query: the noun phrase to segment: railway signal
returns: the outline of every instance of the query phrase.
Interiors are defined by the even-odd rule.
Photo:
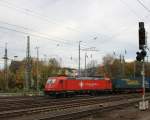
[[[136,60],[139,61],[145,60],[144,59],[146,56],[147,52],[144,50],[143,50],[140,52],[135,53],[137,54]]]
[[[139,22],[139,49],[142,50],[143,50],[145,45],[146,45],[146,40],[145,33],[144,22]]]
[[[136,60],[141,62],[142,60],[142,72],[141,70],[142,78],[142,100],[143,101],[139,102],[139,108],[140,110],[144,110],[148,109],[148,106],[149,102],[145,100],[145,59],[147,52],[146,53],[147,44],[145,34],[144,22],[139,22],[139,48],[140,52],[135,53],[137,54]]]
[[[137,54],[136,60],[139,61],[143,60],[141,58],[141,53],[139,52],[135,53]]]

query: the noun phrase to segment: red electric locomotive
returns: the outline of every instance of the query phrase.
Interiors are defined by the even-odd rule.
[[[83,94],[94,94],[102,92],[111,92],[112,90],[112,83],[110,79],[108,78],[89,77],[73,78],[62,76],[58,77],[52,77],[48,78],[47,82],[46,83],[45,88],[44,90],[45,94],[53,96],[57,96],[61,95],[66,96],[66,95]]]

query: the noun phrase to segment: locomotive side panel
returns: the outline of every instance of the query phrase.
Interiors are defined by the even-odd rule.
[[[82,84],[80,80],[66,80],[66,88],[64,88],[68,91],[77,91],[82,90]]]
[[[83,80],[83,82],[82,89],[85,90],[112,90],[112,86],[111,81],[103,80]]]
[[[93,79],[90,78],[86,79],[87,78],[83,79],[79,78],[80,79],[72,79],[65,77],[56,77],[52,78],[49,78],[45,86],[45,93],[47,93],[53,95],[63,94],[66,95],[71,93],[76,94],[85,94],[90,93],[94,91],[95,92],[112,91],[112,84],[110,78],[109,80],[107,79],[97,79],[99,78]]]

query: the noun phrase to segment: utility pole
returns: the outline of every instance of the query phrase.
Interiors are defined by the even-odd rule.
[[[81,41],[79,41],[79,63],[78,68],[79,66],[78,71],[78,76],[79,78],[81,74],[80,65],[80,52],[81,48],[80,45]]]
[[[48,55],[44,54],[44,63],[47,64],[47,56]]]
[[[121,79],[123,74],[122,67],[122,55],[120,54],[119,58],[120,56],[120,72],[121,74],[119,76]]]
[[[125,57],[126,51],[125,49],[125,54],[121,54],[119,55],[120,59],[120,70],[121,76],[119,77],[124,78],[125,76]]]
[[[5,48],[4,61],[4,75],[5,85],[5,89],[8,90],[9,89],[8,84],[8,61],[7,48],[7,43],[5,43]]]
[[[34,48],[37,50],[37,58],[36,71],[37,80],[36,83],[37,81],[37,85],[36,88],[38,93],[39,91],[39,47]]]
[[[86,60],[88,56],[87,57],[87,52],[85,52],[85,78],[87,75],[87,70],[86,66],[87,62],[86,61],[88,60]]]
[[[134,61],[133,65],[134,63],[134,80],[136,76],[136,61]]]
[[[122,57],[122,78],[126,77],[125,76],[125,63],[124,54]]]
[[[31,86],[31,62],[30,49],[30,36],[27,36],[27,45],[26,58],[26,69],[25,82],[25,86],[24,87],[25,91],[29,91],[29,90]]]

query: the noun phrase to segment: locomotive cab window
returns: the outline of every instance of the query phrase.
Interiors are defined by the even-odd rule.
[[[47,83],[50,84],[56,83],[54,82],[57,80],[54,79],[48,79]]]

